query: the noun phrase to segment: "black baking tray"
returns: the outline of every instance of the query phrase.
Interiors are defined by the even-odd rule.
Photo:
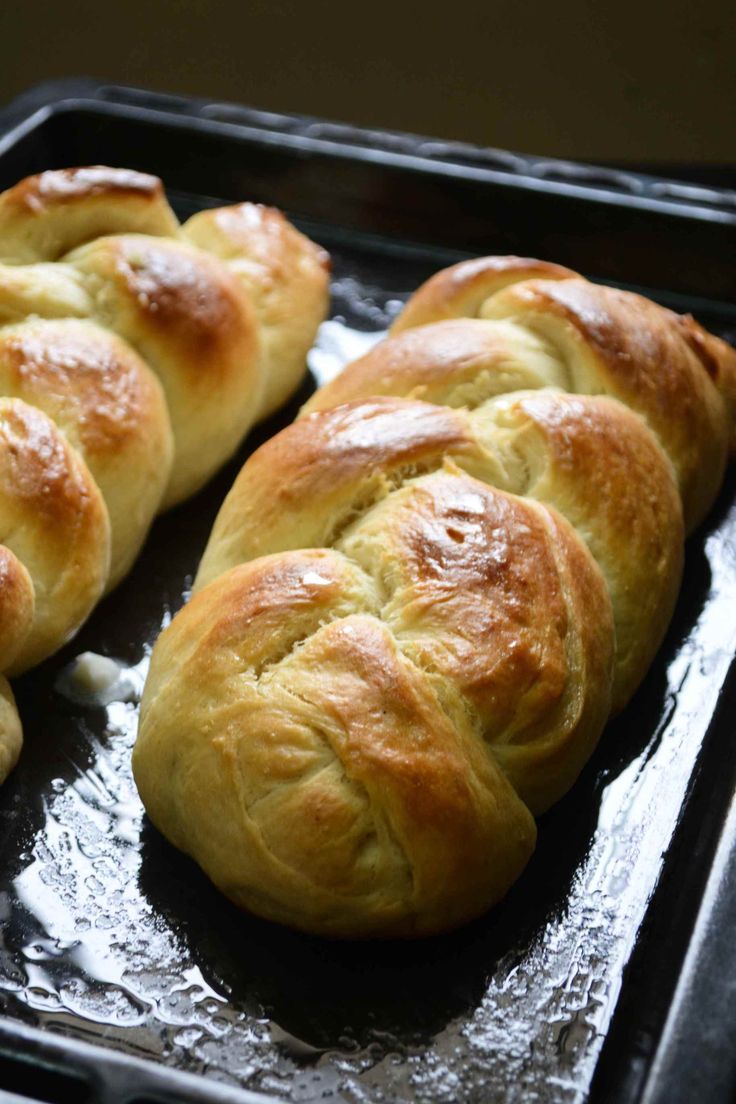
[[[239,456],[198,497],[158,520],[135,568],[67,648],[15,684],[27,735],[23,757],[0,797],[0,1098],[136,1104],[171,1101],[289,1100],[463,1102],[623,1102],[732,1101],[736,1084],[736,962],[730,935],[736,921],[733,725],[736,696],[736,482],[731,474],[710,519],[688,544],[685,584],[669,634],[639,694],[608,730],[574,790],[540,821],[539,848],[522,878],[498,908],[458,933],[413,944],[341,944],[302,936],[243,915],[219,896],[193,864],[166,844],[145,819],[128,771],[137,700],[150,643],[184,599],[217,508],[248,451],[292,418],[314,385],[383,332],[409,292],[440,266],[489,251],[527,253],[568,264],[595,278],[637,288],[732,339],[736,333],[736,194],[626,171],[567,163],[216,103],[73,80],[35,88],[0,113],[0,188],[41,169],[88,163],[127,165],[161,175],[180,217],[206,205],[247,198],[277,205],[332,252],[334,267],[332,314],[309,361],[313,374],[289,407],[250,436]],[[64,676],[73,657],[87,649],[113,656],[125,666],[119,694],[104,707],[75,699]]]

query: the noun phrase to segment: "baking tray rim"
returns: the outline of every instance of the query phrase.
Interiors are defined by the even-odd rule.
[[[519,153],[398,131],[370,129],[332,120],[291,113],[280,113],[274,118],[291,124],[291,129],[277,130],[256,123],[256,118],[267,113],[236,104],[193,97],[168,96],[179,105],[176,110],[134,104],[114,99],[114,92],[147,94],[144,90],[82,78],[67,78],[39,84],[0,109],[0,157],[23,136],[53,117],[83,111],[115,118],[137,118],[169,127],[238,138],[303,154],[325,155],[347,161],[360,161],[422,174],[489,183],[501,187],[669,215],[685,219],[736,226],[736,191],[710,186],[698,189],[667,177],[556,158]],[[503,169],[471,164],[470,159],[487,153],[514,158],[514,165]],[[635,182],[638,190],[626,192],[596,183],[606,171]],[[308,133],[319,123],[353,135],[351,143]],[[243,113],[243,120],[224,121],[201,113],[214,106]],[[579,183],[554,179],[555,171],[565,175],[570,169],[580,174]],[[451,155],[439,157],[437,152],[421,152],[426,147],[446,147]],[[675,194],[668,199],[651,193],[656,188],[674,189]],[[380,135],[390,140],[382,147],[378,141]],[[697,202],[686,195],[697,190]]]

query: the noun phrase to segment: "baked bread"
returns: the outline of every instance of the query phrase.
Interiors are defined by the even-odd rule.
[[[524,867],[535,841],[534,819],[570,789],[612,712],[628,702],[655,654],[671,616],[681,577],[684,531],[706,514],[720,485],[733,432],[736,352],[695,324],[632,294],[594,285],[564,268],[518,258],[487,258],[440,272],[412,297],[389,337],[312,398],[301,418],[250,456],[220,511],[196,579],[194,597],[162,634],[153,651],[133,760],[136,781],[150,817],[237,905],[310,932],[347,937],[414,935],[443,931],[478,915],[501,897]]]
[[[267,415],[294,391],[306,368],[305,358],[328,303],[327,254],[294,229],[279,212],[248,203],[200,213],[180,227],[156,178],[129,170],[95,167],[48,172],[26,179],[0,196],[0,575],[0,671],[16,674],[51,654],[75,632],[103,593],[115,586],[131,567],[156,513],[194,494],[232,454],[252,424]],[[13,697],[3,682],[0,729],[0,781],[18,748],[18,719],[6,723]]]

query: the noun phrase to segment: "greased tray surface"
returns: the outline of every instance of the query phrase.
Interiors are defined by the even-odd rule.
[[[0,793],[0,1009],[8,1017],[286,1100],[557,1102],[637,1098],[659,1036],[734,775],[727,728],[719,716],[736,647],[736,508],[731,477],[710,519],[688,544],[684,586],[671,629],[644,685],[624,714],[608,726],[599,748],[572,793],[541,820],[537,852],[506,900],[481,920],[453,935],[414,943],[340,944],[301,936],[243,915],[218,894],[190,861],[173,850],[146,821],[129,772],[138,701],[151,643],[184,600],[217,509],[247,453],[292,418],[311,389],[375,340],[419,281],[467,253],[401,239],[401,213],[393,206],[396,233],[371,232],[366,212],[351,226],[310,209],[308,188],[288,213],[333,254],[332,313],[310,358],[311,378],[287,410],[252,434],[238,457],[198,497],[159,520],[130,577],[100,607],[70,646],[15,684],[27,737],[21,764]],[[65,676],[72,659],[86,649],[120,660],[122,677],[107,705],[79,700]],[[718,333],[735,335],[736,313],[717,298],[683,292],[681,275],[674,293],[649,286],[646,293],[679,309],[691,308]],[[72,162],[109,159],[115,131],[84,137],[80,112]],[[183,168],[172,174],[174,204],[181,218],[217,199],[217,177],[205,195],[181,189]],[[60,148],[38,136],[24,168],[14,145],[13,175],[63,161]],[[229,156],[259,160],[258,144],[233,136]],[[151,150],[142,149],[135,166],[161,171]],[[610,276],[611,255],[585,274]],[[268,199],[268,163],[262,174],[258,199]],[[555,259],[544,240],[534,252]],[[8,173],[8,151],[0,156],[0,173]],[[573,264],[574,241],[563,260]]]

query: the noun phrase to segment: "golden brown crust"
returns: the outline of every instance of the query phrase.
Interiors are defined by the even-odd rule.
[[[0,325],[0,499],[0,646],[0,671],[24,669],[59,648],[83,621],[102,592],[115,586],[130,568],[156,512],[194,493],[237,448],[250,426],[295,387],[304,373],[306,354],[326,309],[328,267],[325,253],[300,234],[277,212],[248,204],[214,213],[182,230],[156,177],[130,170],[95,166],[39,173],[0,195]],[[200,243],[185,240],[190,229],[211,224],[223,228]],[[17,715],[5,701],[3,714],[14,734]],[[0,730],[0,773],[7,759]]]
[[[398,651],[392,635],[370,610],[370,589],[358,570],[336,554],[319,550],[268,557],[229,573],[195,598],[161,639],[142,704],[140,737],[133,756],[136,777],[151,817],[168,831],[176,820],[176,840],[210,871],[216,883],[238,903],[286,923],[304,927],[304,916],[292,903],[298,899],[313,928],[332,934],[416,934],[449,928],[484,909],[489,896],[502,893],[527,860],[535,837],[533,821],[461,716],[446,716],[428,679]],[[295,613],[306,641],[284,650],[283,632],[292,637]],[[206,834],[200,830],[214,799],[224,813]],[[182,680],[200,690],[190,699],[182,693]],[[158,771],[166,762],[167,782]],[[197,761],[197,785],[190,768]]]
[[[701,361],[685,339],[677,316],[636,294],[576,280],[556,282],[534,281],[506,289],[486,305],[486,316],[514,320],[540,334],[557,349],[569,368],[571,390],[611,394],[636,411],[656,434],[677,471],[687,527],[692,530],[710,509],[723,477],[731,434],[726,405]]]
[[[556,716],[552,710],[548,716],[546,728],[541,721],[536,728],[536,739],[532,740],[524,729],[514,732],[511,740],[495,750],[499,761],[519,794],[536,815],[544,812],[570,789],[596,746],[610,711],[615,659],[615,637],[613,612],[605,583],[592,557],[573,529],[554,511],[537,507],[547,526],[550,550],[555,557],[566,608],[565,658],[568,674],[566,692]]]
[[[48,396],[49,404],[56,398],[55,421],[59,422],[67,405],[78,407],[78,431],[80,443],[91,453],[104,454],[117,452],[121,446],[138,435],[140,418],[148,416],[155,384],[151,385],[152,376],[130,348],[112,334],[90,322],[71,320],[48,321],[34,320],[17,326],[4,328],[0,333],[0,369],[3,392],[41,407],[40,396]]]
[[[260,914],[310,931],[345,936],[417,934],[449,928],[495,902],[522,867],[533,840],[527,812],[542,813],[575,782],[610,713],[627,703],[650,663],[671,616],[682,569],[683,511],[692,526],[717,492],[731,433],[732,353],[691,322],[633,295],[592,285],[565,270],[514,258],[466,263],[434,278],[409,302],[396,330],[306,405],[305,416],[250,457],[222,508],[198,574],[195,596],[154,648],[135,757],[136,778],[154,823],[194,857],[234,901]],[[228,808],[226,825],[212,823],[211,808]]]
[[[15,263],[30,263],[36,261],[55,261],[74,247],[101,235],[127,231],[156,235],[177,235],[178,223],[166,200],[161,183],[156,177],[130,170],[94,166],[45,172],[25,179],[0,195],[0,256]]]
[[[671,616],[681,577],[683,533],[681,503],[669,462],[642,421],[619,402],[600,396],[573,396],[547,390],[500,397],[480,405],[472,414],[412,401],[383,397],[320,411],[291,425],[258,449],[246,462],[219,512],[197,574],[196,590],[234,566],[275,551],[332,544],[352,521],[396,490],[406,480],[441,467],[447,458],[477,478],[517,494],[530,495],[561,512],[579,532],[602,569],[611,596],[616,624],[617,658],[613,692],[614,708],[620,709],[632,695],[653,658]]]
[[[547,534],[530,505],[484,486],[456,471],[439,471],[406,486],[367,513],[337,542],[337,547],[374,577],[384,604],[387,625],[419,667],[443,673],[470,701],[495,740],[509,740],[509,730],[531,725],[561,698],[565,685],[564,642],[567,620],[554,561],[547,544]]]
[[[179,243],[127,234],[111,238],[101,238],[69,255],[69,261],[81,271],[111,281],[99,297],[99,310],[113,312],[115,296],[123,296],[135,320],[130,324],[143,335],[138,340],[155,342],[163,337],[173,346],[172,355],[177,359],[184,354],[184,369],[193,379],[199,376],[197,365],[201,362],[208,377],[221,370],[222,356],[228,357],[230,345],[243,341],[243,332],[252,330],[251,312],[247,301],[240,294],[235,282],[213,259]],[[209,384],[218,382],[216,374]]]
[[[315,326],[327,313],[330,265],[329,255],[293,227],[280,211],[258,204],[244,203],[235,206],[202,211],[189,219],[181,230],[186,239],[222,259],[247,293],[254,307],[261,329],[261,360],[265,382],[258,418],[266,417],[283,404],[303,378],[306,354],[313,341]]]
[[[564,385],[566,376],[563,368],[541,340],[512,323],[501,324],[474,319],[460,319],[431,323],[404,331],[379,343],[313,395],[303,408],[302,415],[370,396],[382,395],[416,399],[447,406],[473,408],[494,395],[527,388]]]
[[[33,622],[35,599],[33,583],[27,570],[8,547],[0,544],[0,670],[7,669],[20,649],[32,626]]]
[[[383,602],[383,617],[402,650],[419,668],[441,674],[472,708],[485,740],[496,750],[515,790],[534,813],[544,810],[570,787],[594,744],[609,710],[613,646],[610,601],[598,569],[562,521],[534,504],[490,488],[455,470],[434,473],[406,486],[367,513],[335,546],[373,575]],[[542,745],[544,767],[528,762],[531,745]],[[515,746],[524,746],[525,772],[515,771]],[[554,768],[546,761],[553,749]],[[578,597],[583,592],[589,607]]]
[[[445,319],[482,317],[485,301],[508,285],[537,278],[553,280],[575,277],[577,273],[556,264],[535,259],[512,256],[492,256],[468,260],[442,270],[425,282],[411,297],[391,328],[392,335],[427,323]]]
[[[24,566],[33,581],[35,604],[33,625],[10,666],[11,675],[38,663],[78,630],[103,592],[109,569],[109,522],[106,507],[89,470],[45,414],[19,400],[0,398],[0,530],[4,543]]]
[[[3,329],[0,333],[0,393],[23,400],[47,413],[81,454],[104,497],[110,518],[112,539],[110,573],[106,589],[114,587],[131,567],[161,502],[168,481],[173,457],[173,443],[167,406],[158,380],[126,342],[91,322],[69,319],[53,321],[38,320]]]
[[[277,406],[298,383],[306,369],[306,354],[327,307],[327,254],[294,229],[279,212],[250,203],[207,213],[190,221],[183,232],[167,202],[159,179],[129,170],[97,166],[50,172],[26,179],[0,196],[0,256],[13,263],[0,266],[0,320],[19,323],[32,314],[47,318],[89,317],[122,335],[162,378],[174,429],[177,457],[163,504],[165,508],[194,493],[233,452],[252,423]],[[221,227],[215,235],[196,231],[211,225]]]
[[[736,349],[723,340],[709,333],[689,314],[684,316],[672,315],[673,321],[678,326],[683,337],[700,361],[726,403],[730,423],[732,427],[731,452],[736,451]]]
[[[163,188],[159,179],[151,175],[128,169],[103,166],[86,167],[48,171],[28,177],[6,191],[4,201],[7,206],[36,211],[47,209],[53,205],[65,204],[100,195],[114,195],[119,198],[130,196],[164,199]]]
[[[533,840],[523,802],[539,812],[569,787],[587,757],[608,712],[613,648],[610,603],[601,574],[560,518],[441,464],[444,449],[471,466],[491,465],[467,413],[385,398],[323,412],[295,424],[255,455],[240,480],[239,506],[266,483],[254,503],[267,543],[322,538],[328,516],[339,506],[335,551],[287,552],[232,569],[202,590],[156,646],[135,756],[136,776],[149,813],[171,839],[193,855],[232,899],[266,916],[330,935],[418,934],[452,927],[500,897],[525,860]],[[202,779],[205,731],[213,734],[231,766],[208,776],[208,804],[231,800],[234,791],[262,817],[237,863],[208,835],[207,812],[188,788],[162,782],[174,770],[184,783],[195,756]],[[297,737],[303,750],[305,728],[341,751],[337,773],[320,756],[297,759],[305,772],[264,793],[262,776],[272,782],[276,762]],[[416,746],[453,732],[462,753],[442,754],[433,773]],[[285,513],[297,535],[280,526],[278,509],[263,513],[280,480],[286,488],[302,472]],[[370,832],[370,897],[326,899],[324,890],[365,885],[364,838]],[[362,793],[382,809],[381,829],[369,826]],[[295,563],[312,582],[314,596],[291,580]],[[364,498],[369,472],[379,477],[377,502]],[[333,564],[351,580],[335,598]],[[171,762],[174,732],[184,731],[186,745]],[[226,687],[211,673],[233,663]],[[395,742],[399,730],[412,749],[403,753]],[[334,501],[325,496],[331,471]],[[194,703],[207,701],[203,716]],[[431,473],[416,478],[425,463]]]
[[[158,374],[166,396],[174,437],[176,458],[162,506],[164,509],[193,494],[234,451],[257,413],[261,383],[258,366],[259,335],[252,307],[236,280],[217,260],[186,244],[123,234],[113,238],[101,238],[69,255],[69,261],[86,276],[95,294],[94,317],[124,338]]]
[[[486,258],[465,263],[437,274],[412,297],[392,329],[398,335],[380,343],[319,392],[306,404],[305,413],[377,394],[417,397],[448,405],[475,407],[493,395],[530,387],[554,386],[577,392],[612,395],[637,412],[658,437],[677,473],[687,530],[692,531],[707,514],[721,485],[736,415],[736,353],[725,342],[708,334],[689,317],[683,318],[635,294],[590,283],[562,269],[551,278],[538,279],[534,262]],[[466,310],[468,318],[447,319]]]
[[[668,460],[640,419],[620,403],[601,396],[580,396],[541,391],[501,397],[479,408],[474,418],[479,436],[493,448],[504,471],[503,486],[553,507],[571,523],[601,567],[612,601],[616,632],[616,668],[613,690],[613,709],[621,709],[633,695],[658,649],[672,615],[682,573],[684,532],[680,499]]]
[[[295,423],[260,447],[246,462],[222,507],[200,565],[195,586],[199,588],[233,566],[270,552],[330,544],[354,513],[387,494],[393,477],[442,465],[443,455],[472,449],[473,442],[464,419],[450,411],[425,404],[381,399],[365,404],[350,404]]]

